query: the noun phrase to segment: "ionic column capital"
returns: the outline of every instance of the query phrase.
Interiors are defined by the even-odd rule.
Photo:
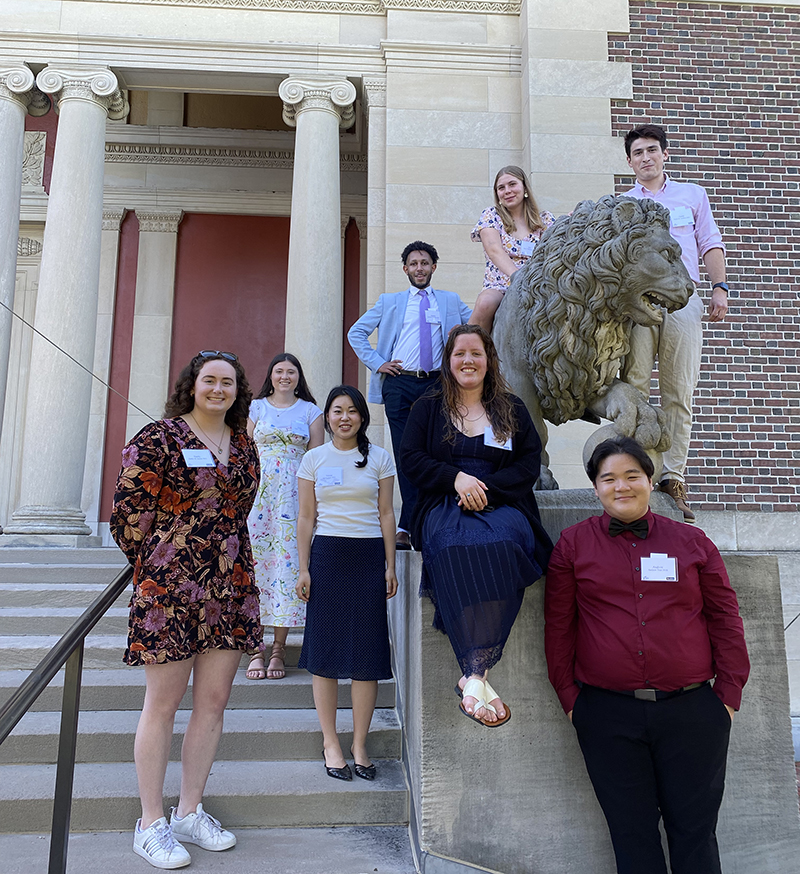
[[[139,222],[139,232],[156,232],[177,234],[178,226],[184,215],[183,211],[179,209],[173,209],[169,210],[136,210],[136,215]]]
[[[43,93],[54,95],[57,112],[64,101],[73,99],[89,101],[103,108],[111,120],[119,120],[128,115],[129,105],[119,88],[117,77],[109,68],[81,67],[60,67],[48,66],[37,75],[36,84]]]
[[[283,103],[283,119],[289,126],[295,126],[297,116],[302,112],[309,110],[327,111],[337,116],[340,127],[345,128],[351,126],[354,116],[353,104],[356,97],[355,86],[348,80],[334,77],[309,75],[301,77],[289,77],[281,82],[278,93]]]
[[[34,116],[40,116],[46,114],[50,107],[50,99],[35,86],[35,77],[31,70],[24,64],[4,66],[0,64],[0,99],[6,99],[18,103],[25,111]]]

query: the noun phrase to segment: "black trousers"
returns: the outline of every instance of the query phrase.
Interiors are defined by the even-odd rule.
[[[721,870],[715,830],[723,793],[731,719],[710,685],[657,703],[644,701],[585,685],[580,692],[573,713],[573,722],[597,798],[606,817],[615,853],[618,874],[667,874],[658,821],[662,818],[667,837],[672,874],[720,874]]]
[[[418,489],[405,477],[401,465],[399,451],[403,435],[412,405],[430,388],[438,383],[440,377],[420,378],[414,376],[401,374],[394,377],[387,375],[383,381],[382,392],[387,420],[389,424],[400,491],[402,499],[402,507],[398,527],[410,532],[412,516],[417,499]]]

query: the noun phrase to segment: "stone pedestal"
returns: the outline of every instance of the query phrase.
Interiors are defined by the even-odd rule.
[[[416,553],[398,554],[399,591],[389,604],[399,705],[404,729],[404,753],[411,791],[411,830],[423,874],[464,874],[478,870],[518,874],[562,874],[567,871],[611,874],[616,869],[605,821],[588,778],[576,737],[548,680],[543,643],[543,580],[530,587],[500,663],[492,670],[492,683],[511,707],[512,719],[506,728],[485,729],[459,715],[453,686],[460,673],[447,637],[432,629],[433,607],[417,596],[422,558]],[[726,788],[717,830],[725,874],[798,874],[800,870],[800,831],[789,712],[789,696],[777,559],[770,555],[725,554],[726,567],[739,599],[752,666],[741,709],[733,721]],[[541,493],[542,522],[555,539],[562,528],[600,511],[599,502],[587,491]]]
[[[8,369],[15,284],[23,163],[24,130],[26,112],[36,116],[45,114],[50,108],[50,100],[34,86],[34,75],[27,66],[16,64],[6,66],[0,63],[0,181],[0,430],[2,425]]]
[[[40,90],[53,95],[60,115],[44,240],[35,325],[40,332],[72,356],[78,364],[38,335],[33,338],[30,382],[26,410],[20,500],[6,534],[91,535],[80,507],[91,394],[91,371],[94,356],[101,246],[105,133],[106,118],[123,118],[129,109],[109,69],[77,67],[61,68],[47,67],[36,77]]]
[[[304,76],[285,79],[279,87],[279,94],[284,103],[284,121],[296,127],[286,306],[285,349],[301,358],[308,382],[314,392],[323,398],[329,388],[341,380],[343,325],[339,134],[339,128],[349,126],[353,119],[354,86],[348,80],[324,76]]]

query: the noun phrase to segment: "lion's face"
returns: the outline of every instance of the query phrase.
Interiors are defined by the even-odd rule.
[[[608,302],[617,316],[628,317],[641,326],[652,326],[662,324],[665,311],[672,312],[685,306],[694,290],[694,286],[682,261],[680,245],[672,238],[667,230],[653,225],[645,237],[632,243],[628,250],[628,261],[623,269],[618,299]]]

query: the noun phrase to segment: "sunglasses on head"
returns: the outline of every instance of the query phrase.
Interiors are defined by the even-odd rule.
[[[237,362],[238,358],[235,354],[218,350],[203,350],[197,353],[201,358],[210,358],[218,356],[230,362]]]

